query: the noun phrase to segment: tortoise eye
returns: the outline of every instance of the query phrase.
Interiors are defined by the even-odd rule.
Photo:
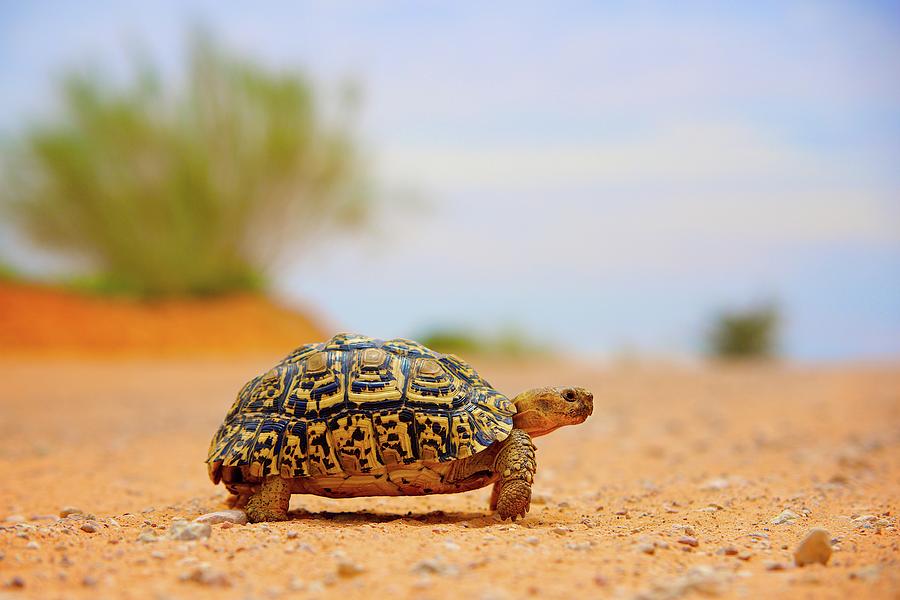
[[[567,389],[563,394],[564,399],[568,401],[574,401],[576,397],[575,391],[570,389]]]

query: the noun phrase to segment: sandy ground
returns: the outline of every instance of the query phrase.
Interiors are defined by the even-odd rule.
[[[419,498],[334,500],[294,495],[291,522],[229,527],[217,524],[206,541],[173,541],[162,536],[173,521],[222,508],[226,491],[209,483],[203,462],[209,439],[240,385],[277,357],[224,361],[96,361],[3,359],[0,365],[0,466],[5,474],[0,496],[0,598],[214,598],[361,597],[472,598],[551,597],[678,598],[691,596],[825,598],[900,597],[897,515],[900,501],[900,368],[674,368],[626,366],[598,368],[577,364],[477,364],[488,378],[507,393],[542,384],[581,384],[595,391],[595,413],[587,423],[538,439],[538,471],[531,514],[523,521],[502,523],[487,514],[488,491]],[[827,566],[792,567],[792,551],[805,532],[816,525],[828,529],[835,550]],[[55,518],[68,505],[94,516]],[[159,531],[158,541],[138,541],[144,530]],[[787,508],[796,515],[786,523],[772,523]],[[82,530],[87,520],[96,522],[96,532]]]
[[[327,338],[323,321],[310,308],[299,306],[290,307],[259,294],[237,294],[203,298],[162,299],[141,301],[122,297],[83,294],[53,286],[0,280],[0,356],[140,356],[233,356],[267,352]]]

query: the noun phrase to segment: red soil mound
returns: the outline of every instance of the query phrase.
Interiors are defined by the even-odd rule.
[[[0,354],[106,354],[115,353],[155,355],[184,354],[232,354],[286,352],[300,344],[328,337],[316,322],[305,314],[278,305],[268,298],[254,295],[239,295],[208,299],[183,299],[152,302],[82,295],[49,287],[0,282]]]

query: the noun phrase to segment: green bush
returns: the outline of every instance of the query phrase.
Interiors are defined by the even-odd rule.
[[[273,72],[230,56],[203,35],[195,35],[189,51],[184,86],[163,86],[157,68],[139,65],[132,83],[116,87],[95,72],[68,75],[61,86],[62,112],[57,119],[28,128],[5,149],[6,185],[0,193],[3,208],[36,242],[88,260],[95,273],[89,279],[96,287],[144,296],[215,293],[263,286],[265,269],[285,246],[306,242],[328,225],[361,221],[366,213],[360,165],[353,140],[344,123],[353,109],[351,101],[344,102],[338,119],[326,120],[308,82],[301,74]]]
[[[476,354],[509,357],[521,357],[546,354],[548,350],[530,339],[519,329],[513,326],[507,326],[492,334],[479,334],[466,329],[450,328],[438,328],[427,331],[416,337],[419,342],[432,349],[444,353],[451,353],[463,356]]]
[[[709,337],[709,352],[713,357],[725,359],[755,359],[770,358],[776,356],[780,321],[779,313],[775,305],[763,305],[747,309],[721,312],[714,320]]]

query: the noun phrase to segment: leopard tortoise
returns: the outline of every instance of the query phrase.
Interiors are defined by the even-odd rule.
[[[269,371],[252,379],[243,388],[211,442],[207,461],[210,478],[216,484],[222,481],[232,494],[232,505],[245,506],[250,521],[286,520],[291,493],[335,497],[415,495],[462,492],[494,484],[490,507],[504,519],[522,516],[529,510],[533,477],[536,470],[534,438],[566,425],[582,423],[592,412],[592,393],[579,387],[547,387],[526,391],[510,400],[481,377],[470,365],[452,354],[443,355],[407,339],[383,341],[355,334],[340,334],[326,342],[301,346]]]

